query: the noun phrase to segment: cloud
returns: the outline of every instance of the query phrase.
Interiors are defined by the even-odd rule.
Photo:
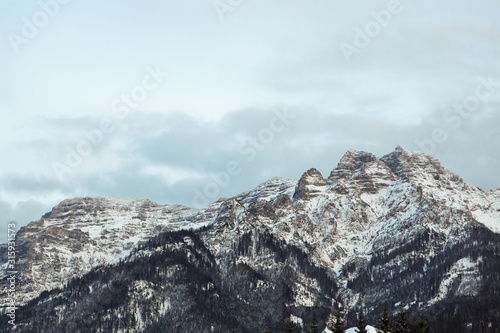
[[[12,169],[0,179],[0,193],[4,199],[0,206],[6,223],[9,218],[22,224],[39,218],[50,206],[68,197],[79,196],[112,196],[128,198],[147,198],[163,203],[181,203],[189,206],[196,205],[194,198],[197,190],[203,192],[207,183],[214,183],[220,173],[225,171],[229,162],[236,160],[242,171],[231,178],[229,184],[218,187],[217,196],[207,196],[207,201],[215,201],[219,196],[228,197],[253,188],[270,177],[279,176],[298,179],[309,167],[316,167],[326,176],[334,169],[342,155],[350,148],[374,152],[380,156],[390,152],[399,144],[414,150],[421,150],[416,142],[428,137],[436,127],[448,125],[442,120],[442,110],[437,111],[420,124],[402,125],[383,118],[321,112],[313,107],[256,107],[235,111],[216,121],[201,121],[195,117],[180,113],[167,115],[137,112],[122,124],[124,129],[105,138],[101,146],[77,168],[72,169],[71,176],[61,182],[49,167],[44,167],[36,154],[31,154],[33,171],[46,170],[43,176],[33,176],[28,173],[17,173]],[[497,171],[500,163],[499,142],[491,139],[499,136],[499,113],[487,110],[498,110],[499,104],[492,105],[486,104],[456,130],[449,129],[447,141],[436,145],[434,154],[448,168],[460,174],[471,183],[485,188],[500,187]],[[293,117],[269,138],[272,121],[280,110],[287,110]],[[82,131],[95,121],[76,121],[67,135],[72,139],[73,130]],[[66,145],[65,138],[59,138],[60,145]],[[52,146],[53,150],[58,151],[60,147]],[[47,125],[54,126],[49,118]],[[10,202],[4,201],[7,196],[11,198]],[[55,152],[46,152],[53,157]]]
[[[0,148],[7,162],[0,165],[0,211],[4,222],[12,218],[22,224],[39,218],[44,211],[67,197],[109,195],[128,198],[145,197],[163,203],[195,204],[196,191],[204,191],[207,184],[222,183],[210,200],[230,196],[249,189],[274,176],[298,178],[308,168],[316,166],[326,177],[348,148],[384,155],[400,144],[409,149],[423,150],[436,129],[444,129],[447,138],[431,147],[432,154],[471,183],[487,189],[500,186],[497,172],[499,165],[499,91],[481,103],[469,117],[461,119],[459,127],[453,129],[443,115],[475,91],[480,76],[500,79],[500,26],[497,19],[499,2],[484,0],[480,6],[466,1],[444,1],[437,4],[402,0],[403,10],[348,62],[339,46],[342,42],[353,43],[358,31],[374,20],[373,13],[387,9],[388,1],[334,2],[315,3],[304,1],[282,1],[244,1],[221,20],[211,4],[204,1],[177,2],[131,1],[118,8],[114,2],[104,1],[92,5],[82,2],[73,2],[62,8],[57,16],[19,51],[1,53],[0,62],[11,64],[1,70],[0,88],[5,95],[0,102]],[[112,110],[113,102],[142,82],[146,68],[158,65],[171,75],[128,116],[120,118]],[[40,8],[38,4],[19,3],[0,4],[1,33],[20,32],[23,16],[29,17]],[[86,142],[105,117],[112,118],[114,129],[89,146]],[[296,116],[286,124],[272,123],[277,111],[284,106]],[[58,177],[53,164],[67,165],[75,151],[85,153]],[[234,162],[239,166],[227,185],[220,177]],[[1,45],[9,52],[8,40]]]
[[[0,199],[0,226],[1,230],[0,235],[0,243],[4,243],[7,242],[8,228],[8,223],[14,223],[16,226],[16,230],[25,225],[31,221],[38,220],[42,215],[50,210],[51,208],[35,200],[30,200],[20,201],[13,205]]]

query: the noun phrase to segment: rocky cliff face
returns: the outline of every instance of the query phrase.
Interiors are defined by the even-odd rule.
[[[139,243],[163,231],[197,227],[207,224],[213,212],[209,210],[202,213],[198,210],[176,205],[159,205],[148,200],[127,200],[112,198],[77,198],[63,201],[50,212],[42,217],[39,221],[33,222],[20,229],[16,236],[17,257],[16,268],[19,272],[18,276],[17,301],[21,306],[44,291],[62,287],[73,278],[81,276],[97,266],[115,263],[127,256]],[[6,270],[2,270],[0,277],[4,276],[1,289],[4,290],[7,281],[5,279]],[[8,254],[4,253],[4,261]]]
[[[297,320],[306,324],[315,310],[322,326],[335,307],[342,304],[351,320],[359,308],[375,317],[386,302],[392,312],[406,309],[412,314],[426,308],[436,320],[435,329],[453,315],[464,332],[488,322],[491,327],[498,325],[498,299],[500,283],[492,271],[500,268],[500,190],[485,191],[469,184],[445,168],[431,156],[397,147],[394,152],[379,158],[370,153],[349,150],[326,179],[315,169],[308,170],[298,181],[276,177],[253,190],[229,199],[220,200],[202,211],[180,206],[161,206],[146,200],[123,200],[108,198],[83,198],[64,201],[39,221],[30,224],[18,232],[19,303],[28,305],[19,310],[19,320],[25,324],[12,331],[27,332],[43,317],[48,317],[40,331],[57,332],[84,326],[90,331],[106,332],[110,325],[118,332],[156,332],[161,327],[168,327],[171,332],[201,331],[228,332],[260,331],[266,324],[277,328],[291,312]],[[475,302],[485,306],[481,316],[465,311]],[[118,295],[113,302],[102,301],[107,294]],[[84,322],[74,321],[82,316]]]

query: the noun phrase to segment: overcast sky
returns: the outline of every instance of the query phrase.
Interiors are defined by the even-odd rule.
[[[487,190],[500,187],[500,1],[315,1],[277,0],[163,1],[59,0],[23,1],[6,0],[0,3],[0,147],[2,154],[0,169],[0,220],[4,242],[8,221],[16,221],[19,227],[37,219],[63,199],[78,196],[113,196],[127,198],[147,198],[160,203],[177,203],[200,207],[221,197],[231,197],[276,176],[298,179],[307,168],[317,167],[326,177],[349,148],[373,152],[380,156],[391,152],[399,144],[408,149],[428,152],[469,182]]]

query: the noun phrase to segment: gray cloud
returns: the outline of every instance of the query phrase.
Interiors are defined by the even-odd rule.
[[[326,177],[348,148],[374,152],[380,156],[392,151],[396,145],[401,144],[409,149],[420,150],[416,142],[427,138],[436,127],[443,127],[447,125],[442,119],[443,110],[437,111],[420,124],[408,125],[395,124],[388,119],[345,114],[326,113],[311,107],[287,108],[295,116],[270,142],[263,144],[258,137],[283,106],[246,109],[233,112],[215,122],[204,122],[184,114],[149,114],[137,112],[134,117],[124,122],[124,127],[129,131],[118,131],[106,138],[102,148],[72,171],[71,177],[61,183],[52,172],[39,177],[16,174],[5,175],[0,182],[0,191],[21,197],[29,193],[35,198],[48,195],[57,200],[74,196],[101,196],[105,195],[129,198],[148,198],[163,203],[179,203],[191,206],[196,203],[194,199],[196,189],[202,191],[207,183],[214,182],[214,176],[226,170],[228,162],[237,161],[241,168],[241,173],[231,178],[229,185],[219,186],[218,197],[208,197],[212,202],[218,198],[232,196],[249,189],[274,176],[297,178],[310,167],[317,167]],[[487,112],[485,107],[462,123],[458,130],[449,130],[447,141],[437,144],[433,153],[448,168],[460,174],[471,183],[487,189],[500,186],[500,180],[497,176],[500,158],[499,133],[498,124],[500,120],[499,112]],[[39,218],[41,213],[48,208],[47,203],[32,199],[15,207],[3,201],[0,208],[4,216],[24,223]],[[250,143],[252,138],[262,145],[262,150],[254,149]],[[111,168],[105,165],[109,157],[117,164]],[[84,130],[89,123],[81,121],[81,126],[78,130]],[[489,107],[498,110],[498,104]]]
[[[0,200],[0,226],[1,230],[0,235],[0,242],[4,243],[7,241],[8,229],[8,224],[13,222],[16,226],[16,229],[21,227],[31,221],[38,220],[42,215],[50,210],[50,207],[34,200],[19,201],[14,205],[12,205],[7,202]]]
[[[104,1],[92,5],[82,2],[69,4],[18,53],[2,52],[0,61],[11,64],[1,68],[0,90],[5,93],[1,100],[0,149],[8,162],[0,165],[0,223],[13,219],[24,225],[67,197],[109,195],[128,198],[145,197],[163,203],[195,204],[195,191],[201,191],[235,160],[241,170],[209,200],[247,190],[274,176],[298,178],[308,168],[316,166],[326,177],[347,149],[352,148],[384,155],[400,144],[411,150],[427,150],[434,130],[442,128],[448,138],[442,142],[432,142],[432,154],[471,183],[487,189],[499,186],[500,88],[455,127],[443,115],[454,105],[475,92],[479,77],[491,76],[500,81],[500,25],[497,18],[500,3],[486,0],[473,3],[453,0],[436,3],[401,1],[403,10],[348,63],[339,46],[342,42],[352,43],[359,29],[374,20],[373,13],[387,8],[388,1],[362,1],[354,3],[342,1],[319,2],[287,1],[245,1],[221,21],[211,4],[203,1],[175,2],[131,1],[118,8],[114,2]],[[146,67],[158,65],[172,74],[124,119],[112,112],[112,103],[142,81]],[[116,128],[91,147],[91,151],[60,177],[54,171],[54,163],[67,164],[69,151],[76,151],[104,117],[111,117]],[[38,8],[36,4],[18,3],[0,6],[1,34],[20,33],[23,17],[32,15]],[[271,119],[284,104],[296,117],[281,130],[269,133]],[[12,48],[4,38],[2,46],[8,51]],[[267,135],[273,138],[263,145]]]

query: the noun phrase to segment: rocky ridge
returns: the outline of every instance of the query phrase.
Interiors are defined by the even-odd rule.
[[[20,302],[25,303],[43,291],[62,287],[71,279],[81,277],[103,265],[115,264],[119,261],[134,262],[138,252],[148,256],[166,248],[181,248],[188,261],[197,256],[208,258],[202,269],[210,278],[212,296],[235,308],[234,320],[238,323],[247,317],[236,310],[263,302],[266,294],[274,295],[274,303],[284,303],[267,321],[279,321],[286,310],[305,320],[312,308],[322,309],[319,317],[325,319],[338,304],[354,311],[360,308],[376,313],[382,301],[392,301],[392,310],[401,309],[434,308],[451,299],[481,297],[492,282],[484,270],[495,264],[490,249],[500,247],[500,190],[485,191],[469,184],[428,155],[409,151],[399,145],[394,152],[379,158],[370,153],[349,150],[326,179],[317,169],[309,169],[299,180],[274,178],[252,190],[228,199],[222,199],[202,211],[181,206],[162,206],[146,200],[124,200],[109,198],[81,198],[64,201],[39,221],[33,222],[18,232],[17,241],[20,249],[18,265],[21,273]],[[140,245],[165,233],[193,230],[180,238],[172,238],[156,250],[146,250]],[[148,323],[154,326],[155,320],[172,320],[175,316],[166,310]],[[144,323],[134,328],[143,331],[149,324]],[[209,318],[197,328],[208,325]],[[178,308],[186,308],[185,304],[177,303]],[[219,329],[240,332],[226,327]],[[126,309],[131,303],[121,304]]]
[[[202,211],[178,205],[160,205],[148,200],[127,200],[108,197],[94,198],[85,197],[65,200],[55,207],[38,221],[32,222],[19,230],[16,236],[17,257],[16,268],[20,273],[18,280],[18,304],[22,305],[43,291],[62,287],[73,278],[81,276],[97,266],[113,264],[124,258],[140,243],[163,231],[176,230],[187,228],[197,228],[207,224],[215,212],[208,210]],[[7,270],[3,269],[0,274],[4,284]],[[6,252],[2,257],[6,261]]]

